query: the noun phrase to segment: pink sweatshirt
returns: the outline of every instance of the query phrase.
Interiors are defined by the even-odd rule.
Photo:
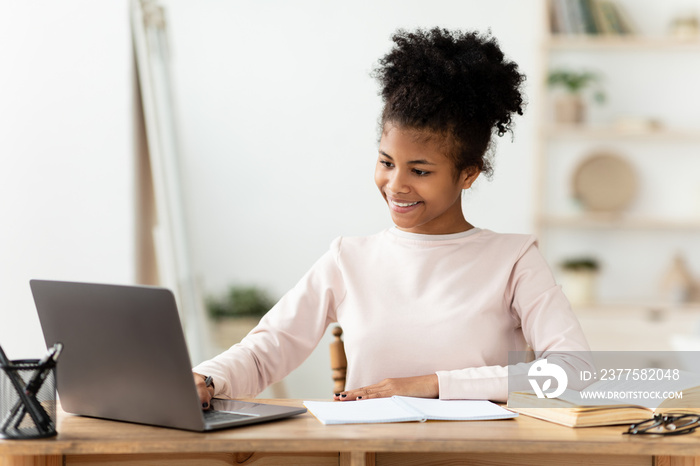
[[[319,342],[329,324],[337,321],[343,328],[348,364],[346,389],[358,388],[379,382],[385,378],[437,374],[441,399],[486,399],[506,401],[508,388],[508,351],[524,351],[529,343],[537,355],[558,355],[566,361],[568,351],[589,351],[586,340],[567,300],[531,236],[496,233],[479,228],[453,235],[418,235],[391,228],[370,237],[339,237],[298,284],[279,301],[244,340],[214,358],[195,367],[195,372],[213,376],[217,395],[233,398],[255,396],[271,383],[281,380],[307,357]],[[570,361],[573,367],[581,364],[577,361]]]

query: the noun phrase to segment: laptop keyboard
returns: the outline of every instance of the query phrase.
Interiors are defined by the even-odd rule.
[[[224,411],[208,410],[203,411],[204,416],[204,420],[207,425],[212,425],[226,423],[233,421],[250,418],[255,416],[241,414]]]

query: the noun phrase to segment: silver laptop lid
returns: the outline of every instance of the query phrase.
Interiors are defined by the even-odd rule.
[[[204,422],[198,397],[191,372],[191,365],[173,293],[165,288],[32,280],[30,284],[47,346],[61,341],[65,346],[57,368],[57,386],[62,407],[67,412],[89,416],[193,430],[204,430]]]

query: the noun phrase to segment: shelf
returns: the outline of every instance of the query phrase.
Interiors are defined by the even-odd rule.
[[[636,217],[627,217],[614,214],[585,214],[578,216],[568,216],[546,215],[539,218],[540,225],[552,228],[604,229],[631,230],[700,230],[700,219],[692,220],[678,220]]]
[[[572,35],[552,35],[543,45],[552,51],[573,51],[577,50],[584,51],[645,51],[658,50],[667,51],[671,50],[684,51],[700,51],[700,38],[684,39],[658,36],[654,37],[644,36],[606,36],[582,35],[578,36]]]
[[[602,315],[614,313],[619,314],[645,315],[654,321],[660,317],[657,313],[679,312],[688,313],[696,313],[700,318],[700,302],[689,302],[677,303],[664,300],[642,300],[636,300],[610,301],[597,303],[585,306],[574,307],[575,313],[582,315]]]
[[[618,140],[672,142],[700,142],[700,130],[663,128],[655,128],[636,130],[630,130],[620,129],[613,126],[599,127],[595,126],[575,125],[547,125],[543,130],[547,138],[554,139],[585,140],[597,140],[601,139],[614,140]]]

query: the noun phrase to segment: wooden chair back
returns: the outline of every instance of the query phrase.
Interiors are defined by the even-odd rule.
[[[341,337],[343,331],[340,326],[335,326],[332,331],[334,338],[330,345],[330,361],[332,373],[332,378],[334,382],[334,393],[341,393],[345,388],[347,365],[347,361],[344,347],[344,343]]]

